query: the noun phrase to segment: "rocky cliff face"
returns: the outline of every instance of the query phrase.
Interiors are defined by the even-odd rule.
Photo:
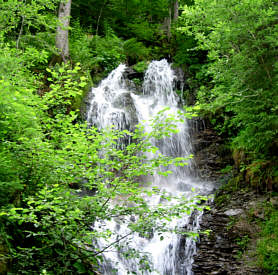
[[[233,161],[230,150],[225,144],[223,139],[209,126],[207,125],[206,121],[201,119],[195,118],[190,121],[191,134],[193,142],[193,151],[196,168],[200,177],[206,180],[218,181],[224,175],[219,171],[224,168],[228,165],[232,165]]]
[[[255,212],[251,214],[250,209],[258,209],[257,204],[266,199],[263,195],[259,195],[255,192],[245,189],[237,191],[233,190],[226,191],[222,190],[217,192],[215,202],[210,202],[211,210],[205,210],[201,223],[201,231],[211,230],[210,235],[201,234],[197,246],[197,253],[194,258],[193,271],[195,275],[232,274],[236,275],[239,274],[266,274],[256,266],[256,258],[254,258],[254,254],[258,228],[256,224],[248,221],[252,219],[252,215],[261,215]],[[232,175],[223,176],[219,171],[229,165],[233,165],[232,155],[222,139],[211,128],[207,127],[205,122],[199,119],[191,121],[191,129],[194,142],[194,157],[196,164],[196,169],[200,177],[218,182],[218,186],[227,184]]]
[[[211,206],[211,210],[204,213],[201,224],[201,230],[211,230],[211,232],[208,236],[201,233],[199,241],[197,244],[197,254],[194,258],[193,271],[195,275],[230,274],[238,275],[242,274],[246,275],[250,274],[266,274],[256,266],[256,260],[254,257],[255,244],[252,240],[252,238],[256,238],[256,234],[258,229],[254,224],[249,224],[246,220],[247,214],[249,207],[254,201],[251,199],[252,193],[244,193],[240,194],[237,194],[237,199],[233,197],[226,201],[225,207],[219,207],[212,203]],[[256,195],[252,198],[255,199]]]

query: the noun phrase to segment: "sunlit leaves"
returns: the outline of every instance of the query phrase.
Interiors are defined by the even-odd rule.
[[[72,70],[65,67],[58,67],[53,71],[48,69],[51,90],[40,99],[35,97],[38,105],[32,105],[31,110],[35,110],[39,107],[44,111],[39,118],[41,122],[37,129],[40,138],[33,145],[34,137],[27,139],[25,134],[19,135],[20,140],[24,145],[16,144],[16,153],[20,161],[18,165],[22,171],[18,171],[22,182],[29,184],[29,192],[25,192],[23,207],[2,211],[1,216],[16,224],[22,235],[33,244],[17,243],[18,247],[13,252],[13,257],[18,271],[22,274],[39,270],[42,273],[46,271],[62,274],[63,269],[69,272],[80,272],[85,268],[93,270],[96,266],[99,256],[102,252],[95,243],[98,238],[108,239],[116,233],[111,230],[94,227],[95,222],[109,221],[115,217],[130,230],[130,235],[133,231],[144,236],[149,236],[154,229],[161,233],[169,231],[180,232],[167,226],[168,222],[192,211],[196,206],[194,200],[188,201],[184,198],[173,197],[147,182],[144,177],[150,177],[156,173],[166,177],[172,172],[167,168],[171,165],[180,166],[186,165],[187,157],[172,158],[158,153],[158,149],[151,142],[154,137],[162,138],[177,133],[177,123],[183,123],[182,112],[176,118],[173,114],[167,116],[168,109],[163,110],[151,121],[152,131],[145,133],[141,124],[134,132],[111,129],[97,130],[77,121],[77,115],[74,111],[64,112],[63,106],[69,105],[67,98],[74,97],[79,94],[79,84],[86,81],[86,78],[77,76],[78,68]],[[147,198],[159,196],[168,203],[156,207],[147,203]],[[117,146],[118,140],[124,136],[128,136],[135,141],[125,146]],[[54,256],[59,259],[54,268],[48,259]],[[138,258],[139,263],[146,265],[143,255]],[[152,152],[152,158],[147,158],[143,152]],[[29,261],[32,256],[36,254],[36,261]],[[118,244],[112,242],[108,247]],[[18,111],[16,104],[14,111]],[[90,266],[93,261],[94,267]]]
[[[182,18],[184,25],[180,31],[194,36],[198,42],[199,48],[208,51],[208,57],[210,61],[206,72],[212,77],[211,81],[199,89],[198,99],[201,104],[201,109],[218,114],[223,114],[217,127],[221,132],[233,137],[233,146],[245,150],[250,153],[262,154],[269,157],[272,153],[272,149],[277,139],[277,129],[276,125],[277,115],[273,110],[273,106],[277,105],[277,72],[275,68],[277,64],[277,39],[278,33],[277,22],[278,7],[273,1],[231,0],[218,1],[196,0],[194,6],[184,8]]]

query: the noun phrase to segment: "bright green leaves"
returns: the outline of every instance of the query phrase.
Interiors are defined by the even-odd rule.
[[[40,30],[42,29],[52,31],[56,29],[55,9],[56,11],[58,0],[48,0],[44,1],[38,0],[22,0],[24,1],[16,0],[10,0],[6,1],[0,0],[0,33],[11,36],[16,37],[17,42],[17,46],[19,46],[19,42],[25,35],[24,40],[32,37],[34,41],[37,39],[36,36],[32,36],[32,30]]]
[[[43,273],[43,271],[50,272],[54,274],[62,274],[65,272],[70,272],[76,274],[84,274],[84,270],[89,270],[85,274],[90,274],[93,270],[92,264],[96,265],[97,263],[92,252],[86,249],[84,245],[90,246],[93,239],[100,236],[87,229],[93,224],[95,215],[91,210],[93,197],[81,198],[72,194],[66,188],[57,186],[50,188],[46,187],[37,193],[36,197],[29,197],[26,201],[28,207],[22,208],[14,208],[10,210],[8,215],[10,220],[15,222],[24,230],[20,233],[31,243],[12,251],[17,264],[17,272],[20,274],[29,274],[33,272]],[[51,259],[53,256],[56,259],[54,267]],[[33,257],[33,261],[27,260]]]
[[[57,66],[57,68],[52,70],[48,69],[47,68],[47,72],[51,75],[48,78],[50,90],[43,97],[43,108],[45,109],[54,116],[61,114],[69,114],[71,107],[77,99],[81,97],[83,93],[83,89],[87,84],[87,78],[84,76],[79,76],[78,74],[81,68],[78,63],[72,70],[68,65],[63,64],[62,66]]]
[[[195,37],[199,44],[199,48],[208,51],[209,62],[207,72],[212,80],[199,89],[198,99],[203,110],[223,115],[219,120],[221,124],[216,126],[221,132],[233,137],[233,147],[244,149],[247,152],[270,156],[275,145],[277,137],[277,129],[275,125],[278,118],[272,108],[278,103],[277,92],[277,72],[275,68],[276,64],[278,31],[275,23],[277,19],[278,8],[273,1],[253,1],[249,0],[233,1],[220,1],[198,0],[193,7],[185,7],[182,19],[185,26],[179,30]]]
[[[24,176],[30,166],[32,166],[31,162],[21,167],[23,159],[21,158],[24,154],[28,159],[33,157],[29,145],[33,148],[36,143],[39,143],[42,136],[40,125],[39,113],[33,108],[40,99],[32,93],[33,87],[28,87],[28,81],[29,81],[27,72],[19,71],[15,72],[16,77],[21,77],[26,75],[26,81],[24,84],[22,78],[17,84],[13,86],[14,76],[12,72],[6,71],[4,75],[2,75],[4,79],[0,80],[0,143],[0,156],[1,160],[0,169],[0,205],[13,202],[11,200],[18,201],[20,197],[20,192],[24,187]],[[12,60],[15,60],[12,54],[7,56]],[[6,48],[2,53],[8,51]]]
[[[270,208],[265,212],[268,212],[268,218],[261,222],[261,227],[260,238],[257,244],[257,250],[258,258],[260,266],[264,268],[269,274],[273,275],[278,272],[278,231],[277,227],[278,217],[277,208],[273,207],[269,207],[270,205],[267,206]],[[272,197],[273,201],[274,201],[276,197]]]
[[[21,208],[12,208],[2,211],[1,215],[16,227],[20,232],[22,239],[17,241],[17,248],[12,249],[14,264],[19,274],[26,274],[34,272],[61,274],[65,272],[78,273],[82,274],[85,269],[90,272],[97,268],[98,256],[102,253],[96,244],[96,239],[103,238],[107,240],[115,233],[110,230],[94,227],[94,222],[101,221],[109,221],[115,217],[130,230],[129,236],[134,230],[143,236],[150,236],[153,230],[163,233],[170,230],[179,233],[178,229],[171,229],[166,225],[169,221],[190,213],[196,206],[194,200],[188,201],[184,198],[173,197],[155,187],[151,187],[142,178],[158,173],[165,176],[171,173],[162,168],[171,165],[181,166],[186,165],[186,158],[171,158],[157,153],[157,149],[150,141],[156,136],[162,138],[166,135],[176,133],[175,123],[181,122],[183,118],[171,116],[168,120],[164,110],[151,123],[154,131],[148,133],[144,133],[140,124],[134,132],[126,131],[117,131],[112,128],[101,131],[94,128],[88,129],[86,125],[81,123],[76,123],[76,115],[73,111],[67,115],[62,113],[52,114],[40,117],[42,123],[41,128],[45,132],[41,139],[32,144],[35,139],[25,140],[23,134],[24,148],[17,144],[17,155],[19,159],[19,168],[18,173],[24,184],[28,183],[27,193],[25,189]],[[61,66],[53,72],[49,70],[53,83],[51,87],[53,89],[57,86],[65,90],[65,85],[72,92],[85,78],[75,81],[67,86],[69,77],[63,75],[77,72]],[[39,106],[49,112],[54,105],[51,96],[55,96],[54,91],[48,98],[46,94]],[[168,202],[164,205],[148,206],[147,199],[158,196]],[[124,147],[117,146],[118,141],[125,136],[136,141]],[[153,152],[152,158],[148,159],[142,152]],[[146,266],[146,261],[140,256],[137,261]],[[164,125],[162,116],[165,116],[168,125]],[[117,246],[112,240],[108,247]],[[51,260],[54,256],[56,260],[55,267]],[[57,98],[62,105],[63,96]],[[68,104],[65,99],[64,104]]]
[[[31,1],[27,0],[23,1],[13,0],[9,0],[7,1],[0,1],[1,13],[1,19],[0,24],[3,29],[5,28],[5,31],[9,31],[18,27],[21,22],[22,17],[24,17],[26,26],[38,28],[40,25],[48,26],[49,22],[47,22],[47,16],[41,11],[50,10],[55,10],[57,6],[56,5],[58,1],[54,0],[49,0],[43,1],[39,0]]]
[[[123,49],[123,41],[112,33],[102,38],[99,36],[94,36],[92,39],[90,44],[91,50],[93,54],[93,60],[95,68],[95,70],[99,70],[100,69],[107,73],[111,72],[114,69],[121,63],[125,61],[125,57]]]

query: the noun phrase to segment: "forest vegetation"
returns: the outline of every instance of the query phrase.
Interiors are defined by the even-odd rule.
[[[234,181],[241,179],[242,184],[274,197],[278,191],[278,2],[273,0],[223,0],[219,1],[203,0],[75,0],[71,1],[45,0],[0,0],[0,233],[0,274],[91,274],[96,274],[102,253],[95,244],[98,237],[109,236],[111,232],[97,232],[90,227],[98,220],[108,220],[115,216],[138,215],[138,222],[129,222],[129,230],[148,235],[154,229],[163,234],[167,220],[199,207],[184,198],[174,206],[150,210],[142,198],[142,192],[149,196],[163,191],[156,189],[144,191],[138,177],[154,173],[155,169],[169,164],[186,165],[186,158],[170,159],[163,155],[146,162],[144,155],[137,153],[156,151],[155,147],[149,142],[152,137],[161,138],[176,130],[175,119],[169,120],[162,127],[153,122],[154,130],[146,136],[140,126],[133,132],[108,130],[102,131],[87,127],[80,110],[82,102],[90,87],[98,82],[122,62],[139,72],[143,72],[151,60],[167,59],[185,72],[187,82],[183,95],[186,107],[207,121],[224,139],[234,159],[234,167],[226,168],[234,171]],[[277,230],[278,210],[273,208],[269,213],[269,218],[262,225],[262,237],[258,246],[259,264],[270,274],[278,274],[278,234]],[[142,270],[150,270],[149,262],[135,250],[126,256],[137,258]],[[117,148],[114,144],[125,134],[136,140],[125,148]],[[108,203],[118,196],[126,197],[137,207],[129,207],[128,202],[112,205]],[[79,196],[80,185],[92,195]]]

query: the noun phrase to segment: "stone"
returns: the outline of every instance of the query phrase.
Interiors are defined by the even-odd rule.
[[[241,209],[230,209],[224,212],[224,214],[228,216],[236,216],[241,215],[244,211]]]
[[[278,196],[277,196],[270,198],[270,202],[273,207],[278,208]]]
[[[143,80],[144,76],[144,72],[138,72],[133,69],[129,67],[127,67],[124,73],[124,77],[130,80],[134,79],[134,78]]]

